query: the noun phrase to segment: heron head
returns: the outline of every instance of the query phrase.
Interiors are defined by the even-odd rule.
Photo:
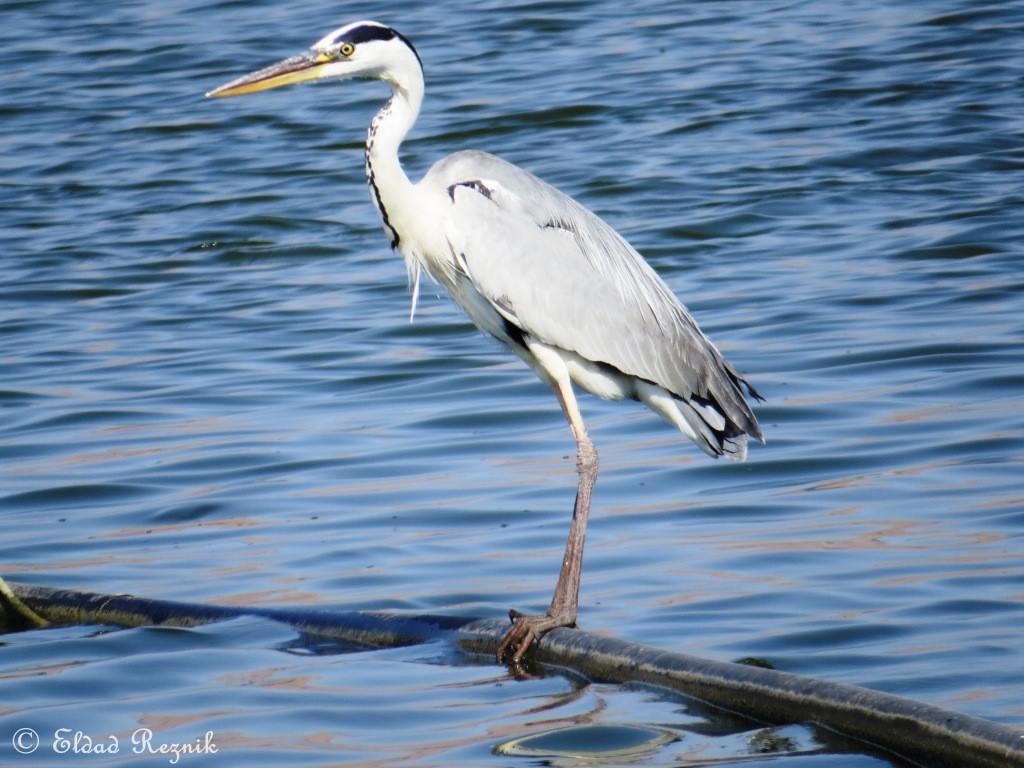
[[[342,27],[330,33],[314,44],[309,51],[266,67],[234,80],[207,93],[208,97],[235,96],[269,89],[290,84],[316,80],[365,78],[383,80],[398,88],[408,88],[417,78],[422,81],[422,65],[417,52],[409,40],[392,28],[373,21],[360,21]]]

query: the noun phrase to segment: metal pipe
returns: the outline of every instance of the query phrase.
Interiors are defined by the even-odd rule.
[[[565,627],[548,633],[535,648],[535,662],[568,668],[596,681],[643,683],[668,688],[730,712],[767,723],[813,723],[929,768],[1024,768],[1024,731],[885,693],[754,666],[709,660],[662,650]],[[154,625],[191,626],[252,614],[284,623],[312,638],[347,642],[376,647],[409,645],[445,637],[465,651],[493,655],[508,626],[503,621],[440,616],[216,606],[147,599],[126,595],[106,595],[12,583],[8,583],[15,596],[52,624],[105,624],[125,627]],[[0,599],[0,621],[11,621],[21,616]]]

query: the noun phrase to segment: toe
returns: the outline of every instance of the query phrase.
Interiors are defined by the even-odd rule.
[[[521,638],[516,646],[512,659],[512,664],[519,664],[525,655],[536,641],[538,637],[536,633],[531,627],[527,627],[523,637]]]

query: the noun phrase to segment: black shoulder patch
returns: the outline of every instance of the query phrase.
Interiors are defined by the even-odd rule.
[[[575,234],[577,234],[576,230],[568,222],[559,219],[550,221],[545,224],[544,228],[560,229]]]
[[[459,187],[464,187],[475,191],[490,200],[493,200],[493,192],[479,180],[472,180],[461,182],[448,186],[448,194],[454,203],[455,197],[455,190]]]

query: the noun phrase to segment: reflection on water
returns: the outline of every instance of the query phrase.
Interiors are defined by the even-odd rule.
[[[590,725],[570,727],[541,732],[500,744],[494,750],[500,754],[550,758],[552,763],[558,764],[558,758],[579,759],[618,759],[623,760],[644,758],[650,759],[652,754],[667,744],[677,740],[678,736],[672,732],[628,724]]]
[[[75,757],[90,764],[131,764],[138,756],[138,729],[150,729],[152,746],[210,744],[217,750],[181,756],[189,764],[244,765],[261,764],[302,765],[374,765],[523,764],[524,758],[550,765],[637,765],[723,764],[831,755],[856,768],[899,764],[849,752],[850,746],[833,735],[804,726],[772,728],[710,712],[697,703],[686,703],[662,692],[636,687],[591,684],[560,676],[511,682],[502,668],[457,656],[443,644],[371,651],[346,648],[308,648],[288,629],[255,617],[194,629],[138,629],[107,632],[81,626],[8,635],[0,666],[0,692],[16,694],[19,710],[0,714],[0,729],[6,735],[30,726],[39,736],[37,752],[16,758],[29,764],[54,764],[56,753],[70,760],[60,738],[118,746],[116,759],[78,751]],[[126,680],[131,680],[131,696],[124,696]],[[634,725],[636,721],[656,723],[656,727]]]
[[[1009,723],[1020,723],[1024,442],[1021,113],[1016,63],[1024,52],[1024,12],[1008,1],[968,7],[938,0],[884,8],[855,0],[840,6],[647,3],[643,12],[617,5],[369,3],[358,14],[393,22],[415,41],[427,65],[428,98],[405,155],[413,176],[457,147],[493,150],[563,188],[606,218],[644,252],[735,365],[769,398],[756,409],[769,442],[740,466],[712,462],[639,405],[581,402],[602,458],[584,575],[580,622],[589,629],[720,659],[760,656],[777,668],[866,685]],[[0,434],[0,572],[17,581],[217,603],[306,604],[489,616],[547,605],[561,555],[575,483],[571,441],[554,400],[532,375],[427,290],[410,326],[403,265],[387,248],[362,181],[362,135],[385,90],[359,82],[281,91],[244,100],[208,103],[201,94],[226,79],[297,51],[347,19],[322,4],[100,4],[85,17],[68,2],[5,5],[0,143]],[[192,632],[55,630],[6,637],[0,657],[8,682],[0,740],[24,725],[126,735],[145,723],[187,741],[212,729],[224,740],[218,761],[259,762],[386,764],[408,754],[427,764],[523,762],[491,752],[500,742],[568,726],[648,724],[682,736],[651,759],[669,764],[704,754],[749,755],[750,724],[722,725],[721,742],[695,738],[688,707],[657,695],[547,678],[523,683],[435,648],[301,656],[278,628],[232,626]],[[804,729],[785,730],[795,756],[821,749],[816,765],[886,765]]]

